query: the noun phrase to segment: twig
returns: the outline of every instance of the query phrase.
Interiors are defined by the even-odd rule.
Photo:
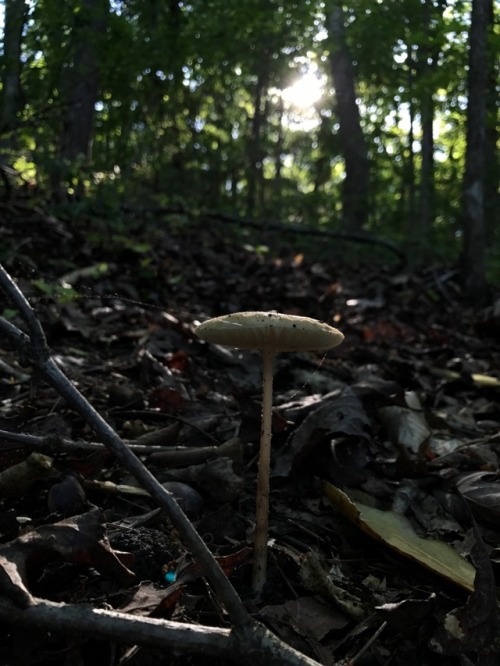
[[[237,441],[231,440],[218,446],[197,447],[148,445],[139,443],[135,440],[124,440],[128,447],[137,454],[152,456],[151,461],[172,466],[188,465],[202,462],[210,458],[221,456],[229,456],[237,450]],[[89,442],[82,440],[73,440],[53,434],[42,436],[37,436],[24,433],[17,433],[0,429],[0,451],[6,447],[2,446],[2,440],[47,453],[52,454],[82,451],[99,451],[105,448],[101,442]]]
[[[134,410],[118,408],[114,408],[109,412],[122,417],[131,417],[157,419],[172,420],[195,430],[206,438],[214,442],[215,446],[219,444],[218,440],[211,434],[199,426],[189,420],[176,415],[148,410]]]
[[[8,599],[2,598],[0,602],[0,618],[10,623],[39,626],[53,631],[55,627],[63,633],[70,632],[80,633],[107,638],[128,644],[138,644],[208,653],[214,655],[221,655],[230,649],[231,634],[229,629],[179,623],[156,618],[139,617],[120,612],[95,608],[88,605],[60,604],[36,598],[34,604],[23,610]]]
[[[375,641],[376,641],[387,626],[388,622],[384,621],[366,643],[351,659],[349,663],[353,666],[369,649]]]
[[[104,445],[99,442],[91,442],[72,440],[55,435],[38,436],[22,433],[17,433],[0,429],[0,450],[8,447],[2,446],[1,440],[17,444],[21,447],[28,447],[33,450],[41,451],[51,453],[85,450],[95,451],[104,449]],[[161,449],[161,447],[153,447],[155,451]]]
[[[107,638],[126,644],[139,644],[223,656],[233,655],[248,664],[263,663],[269,666],[321,666],[317,662],[303,655],[282,643],[270,632],[254,622],[249,623],[245,630],[235,633],[228,629],[179,623],[155,618],[142,618],[110,610],[99,609],[86,605],[61,604],[34,598],[34,603],[23,610],[9,600],[0,598],[0,618],[7,622],[30,626],[35,625],[52,631],[56,628],[64,632],[81,633]]]

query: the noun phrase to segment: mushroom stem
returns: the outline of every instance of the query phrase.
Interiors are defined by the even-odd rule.
[[[274,351],[269,349],[263,349],[263,373],[261,434],[257,486],[256,521],[254,544],[254,556],[252,582],[253,591],[259,596],[267,580],[267,550],[269,506],[269,487],[272,431],[272,407]]]

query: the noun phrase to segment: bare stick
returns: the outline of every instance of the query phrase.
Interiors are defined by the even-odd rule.
[[[61,604],[35,598],[32,604],[23,610],[7,598],[0,598],[0,618],[7,622],[29,626],[35,625],[53,632],[55,628],[61,632],[83,634],[105,638],[129,645],[138,644],[194,652],[208,655],[232,657],[248,664],[263,663],[270,666],[320,666],[317,662],[299,653],[277,639],[273,634],[257,623],[252,622],[242,631],[235,633],[227,629],[179,623],[155,618],[142,618],[111,610],[98,609],[87,605]]]
[[[180,623],[155,618],[141,617],[104,609],[94,608],[88,605],[60,604],[36,598],[34,604],[25,609],[21,609],[9,599],[0,599],[0,618],[9,623],[38,626],[52,631],[56,628],[63,633],[72,632],[107,638],[127,644],[140,644],[217,655],[227,654],[230,648],[230,630],[227,629]]]
[[[235,438],[217,446],[195,447],[178,446],[168,447],[155,445],[143,444],[139,440],[124,440],[128,447],[137,454],[151,456],[151,461],[171,466],[184,466],[200,463],[212,458],[223,456],[237,456],[239,440]],[[73,440],[54,434],[42,436],[37,436],[24,433],[17,433],[0,429],[0,450],[10,447],[3,445],[2,440],[16,444],[20,447],[28,447],[32,450],[42,451],[51,454],[85,450],[90,451],[101,451],[106,449],[101,442],[89,442],[82,440]]]

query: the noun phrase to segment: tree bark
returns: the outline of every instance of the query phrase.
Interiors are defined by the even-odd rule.
[[[463,182],[463,249],[462,276],[466,295],[472,300],[483,300],[486,286],[486,267],[485,252],[486,248],[484,203],[485,163],[486,108],[488,64],[487,41],[491,0],[473,0],[469,42],[468,98],[467,115],[467,141],[465,167]]]
[[[262,160],[261,137],[262,127],[265,116],[265,98],[268,79],[267,63],[264,61],[261,70],[258,75],[254,95],[254,114],[251,123],[251,134],[248,151],[249,161],[247,197],[246,213],[248,217],[252,217],[256,214],[257,202],[260,198],[258,190],[262,179]],[[263,58],[267,57],[263,54]]]
[[[408,238],[413,242],[416,240],[416,182],[415,156],[414,146],[415,138],[415,105],[413,97],[414,78],[413,59],[410,45],[409,49],[410,55],[410,67],[408,79],[408,85],[410,93],[409,108],[408,150],[408,158],[405,173],[407,180],[407,199],[408,203],[407,216],[409,228]]]
[[[321,111],[324,109],[318,109],[320,124],[317,135],[317,141],[318,147],[317,151],[318,155],[312,165],[312,172],[314,188],[313,190],[315,194],[319,194],[324,188],[325,184],[329,182],[331,178],[331,171],[332,135],[332,120],[329,114]]]
[[[417,70],[421,84],[420,105],[420,113],[422,133],[421,148],[420,190],[419,213],[419,225],[420,237],[430,242],[428,236],[432,229],[435,215],[434,208],[434,142],[433,127],[435,108],[433,75],[438,65],[439,57],[442,47],[441,40],[436,38],[434,24],[442,21],[442,15],[447,6],[446,0],[439,0],[435,2],[425,0],[421,8],[422,32],[424,39],[420,49],[421,55],[417,62]]]
[[[345,164],[345,175],[342,195],[344,227],[349,231],[359,233],[367,223],[369,211],[369,193],[370,169],[367,148],[360,121],[360,114],[356,96],[354,67],[345,36],[345,24],[342,4],[336,0],[331,4],[327,22],[329,35],[331,72],[336,94],[336,108],[339,124],[339,136]]]
[[[20,81],[21,71],[21,55],[22,35],[29,5],[23,0],[6,0],[5,5],[3,52],[2,63],[2,87],[0,121],[0,134],[4,134],[12,129],[15,125],[16,114],[19,109],[20,103],[21,85]]]
[[[496,241],[500,228],[500,193],[497,186],[500,181],[500,162],[497,149],[500,138],[500,129],[498,123],[498,106],[497,83],[500,78],[500,62],[493,57],[489,58],[487,84],[486,113],[485,178],[484,190],[486,235],[488,244]],[[488,11],[488,22],[490,29],[494,24],[493,4],[490,0]]]
[[[281,218],[283,207],[283,160],[285,136],[283,121],[284,121],[284,103],[281,95],[278,100],[276,109],[277,119],[277,138],[274,147],[274,164],[275,168],[272,186],[272,206],[268,206],[268,212],[269,208],[275,216],[279,219]]]
[[[79,169],[78,161],[87,162],[91,156],[94,117],[99,85],[99,69],[98,44],[105,31],[107,11],[109,11],[108,0],[82,0],[81,10],[76,16],[76,23],[73,30],[74,53],[65,91],[66,107],[60,141],[59,153],[60,165],[55,176],[55,188],[60,189],[62,185],[63,175],[66,168],[75,166]]]
[[[434,110],[434,102],[431,90],[426,90],[423,94],[421,101],[421,122],[422,128],[421,151],[420,188],[419,213],[419,229],[421,239],[427,239],[433,225],[434,211],[433,199],[434,197],[434,139],[433,132]]]

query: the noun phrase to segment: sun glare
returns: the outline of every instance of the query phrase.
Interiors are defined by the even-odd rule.
[[[298,79],[293,84],[282,91],[282,97],[285,102],[299,111],[305,109],[312,107],[323,95],[325,82],[316,72],[307,72]]]
[[[326,77],[318,72],[316,68],[310,68],[298,78],[293,84],[282,90],[273,91],[280,96],[284,103],[284,112],[283,123],[289,130],[295,130],[308,131],[314,129],[318,125],[320,120],[315,105],[322,97],[325,93]]]

